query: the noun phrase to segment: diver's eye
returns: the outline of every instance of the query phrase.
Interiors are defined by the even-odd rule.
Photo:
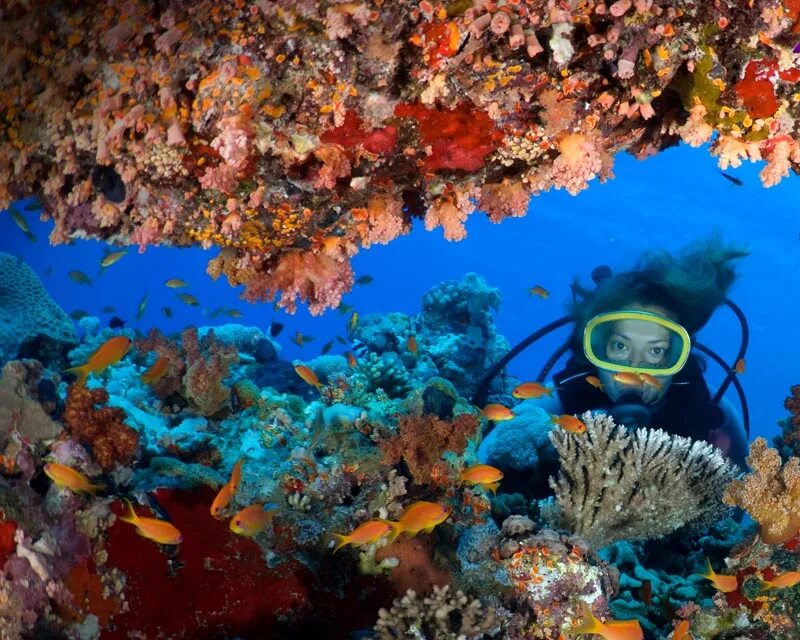
[[[618,351],[622,351],[626,349],[626,345],[623,343],[618,341],[614,341],[611,345],[612,350]]]

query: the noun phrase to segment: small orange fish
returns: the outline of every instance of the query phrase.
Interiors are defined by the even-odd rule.
[[[586,382],[587,382],[594,387],[603,390],[604,386],[598,377],[590,375],[585,378]]]
[[[86,475],[68,466],[58,463],[52,462],[45,464],[44,469],[45,474],[53,481],[56,486],[66,488],[76,493],[83,492],[94,493],[103,488],[101,485],[92,484]]]
[[[498,422],[512,419],[516,416],[512,411],[503,405],[494,403],[491,403],[486,405],[482,411],[482,414],[489,420]]]
[[[643,383],[642,380],[638,374],[631,372],[620,372],[614,374],[613,379],[621,384],[625,385],[638,387],[642,387]]]
[[[794,586],[800,582],[800,572],[796,571],[789,571],[782,574],[776,575],[770,580],[765,580],[763,581],[766,586],[770,588],[788,588]]]
[[[500,470],[489,465],[481,464],[476,464],[464,470],[460,475],[460,479],[463,483],[471,485],[479,485],[489,490],[494,494],[499,486],[500,481],[505,475]]]
[[[535,285],[534,287],[528,288],[528,291],[531,296],[538,296],[543,299],[547,299],[550,295],[548,291],[543,287],[539,285]]]
[[[426,533],[432,532],[435,527],[443,522],[449,517],[449,513],[443,505],[424,501],[419,501],[414,503],[405,509],[400,519],[395,525],[393,530],[389,536],[390,542],[402,533],[408,533],[411,537],[422,531]]]
[[[735,591],[738,586],[737,576],[733,575],[724,575],[716,574],[708,558],[707,559],[707,567],[705,573],[699,574],[711,581],[715,588],[724,593]]]
[[[233,517],[230,522],[230,530],[239,535],[251,537],[261,532],[274,515],[274,510],[270,511],[265,511],[262,505],[257,503],[244,508]]]
[[[161,379],[165,375],[169,368],[170,362],[168,358],[162,356],[158,358],[154,364],[147,371],[141,375],[141,380],[146,384],[151,384]]]
[[[615,621],[611,621],[604,623],[596,618],[589,607],[585,602],[581,601],[580,606],[583,616],[583,621],[580,626],[571,630],[571,634],[596,634],[601,636],[607,640],[642,640],[644,636],[640,624],[637,620]]]
[[[213,517],[218,518],[222,511],[230,502],[234,494],[234,490],[229,482],[224,485],[217,494],[212,503],[210,509],[210,513]]]
[[[686,640],[688,635],[689,627],[689,621],[684,619],[676,626],[671,637],[671,640]]]
[[[573,415],[563,414],[559,416],[551,415],[551,422],[559,426],[566,431],[573,433],[582,433],[586,431],[586,425],[580,419]]]
[[[358,364],[357,360],[354,354],[353,353],[348,351],[346,354],[346,357],[348,364],[351,368],[355,368]]]
[[[416,357],[418,352],[418,348],[416,339],[414,335],[410,335],[407,340],[407,347],[409,351],[412,355]]]
[[[305,382],[314,387],[318,390],[320,390],[321,384],[317,376],[312,369],[305,365],[295,365],[294,368],[296,372]]]
[[[241,483],[242,473],[243,459],[239,459],[234,465],[232,469],[231,476],[229,482],[234,492],[238,491],[239,487]]]
[[[639,373],[640,379],[643,383],[647,385],[652,387],[657,390],[661,390],[663,386],[662,382],[658,378],[648,373],[642,372]]]
[[[84,384],[87,378],[90,373],[101,373],[109,366],[116,363],[122,359],[131,347],[131,340],[125,336],[115,336],[108,340],[92,354],[85,364],[67,369],[65,372],[71,372],[77,374],[79,384]]]
[[[136,514],[132,505],[128,500],[124,500],[127,507],[127,514],[119,517],[121,521],[131,523],[136,527],[136,531],[140,536],[154,541],[160,544],[168,544],[172,545],[181,543],[183,538],[179,530],[168,521],[156,518],[145,517],[141,517]]]
[[[519,399],[535,399],[545,395],[552,397],[553,388],[547,387],[537,382],[527,382],[517,385],[512,391],[512,397]]]
[[[301,347],[308,342],[312,340],[311,336],[303,335],[300,331],[296,331],[296,333],[291,339],[297,346]]]
[[[740,375],[744,373],[745,371],[745,362],[744,358],[739,358],[735,364],[734,369],[735,372]]]
[[[392,533],[396,527],[396,523],[387,520],[373,519],[365,522],[361,524],[348,535],[337,534],[333,534],[337,541],[337,544],[332,552],[335,553],[344,546],[351,544],[355,546],[359,546],[376,542]]]

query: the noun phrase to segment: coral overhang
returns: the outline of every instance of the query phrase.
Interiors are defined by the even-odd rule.
[[[683,140],[695,146],[708,140],[723,169],[747,159],[768,161],[761,178],[768,187],[798,168],[798,53],[800,1],[758,0],[748,3],[703,3],[636,0],[557,2],[550,0],[355,1],[159,2],[108,0],[98,3],[0,1],[0,209],[34,192],[55,224],[53,243],[89,236],[120,244],[223,247],[208,272],[247,286],[250,299],[275,298],[291,311],[299,298],[316,314],[338,304],[353,282],[349,260],[358,250],[408,232],[413,218],[424,216],[426,229],[441,225],[448,239],[464,238],[463,222],[477,206],[494,221],[525,214],[528,196],[555,187],[578,193],[592,180],[610,178],[613,154],[624,149],[641,159]]]

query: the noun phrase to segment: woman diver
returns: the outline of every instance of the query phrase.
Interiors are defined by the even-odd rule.
[[[744,338],[739,359],[746,349],[747,333],[743,313],[725,297],[736,276],[732,262],[748,254],[743,250],[724,246],[717,236],[691,246],[676,257],[664,251],[644,253],[635,269],[614,275],[608,267],[599,267],[592,274],[596,287],[590,291],[573,282],[573,303],[569,315],[523,341],[492,369],[476,393],[475,404],[481,407],[492,379],[517,353],[550,330],[572,322],[575,326],[569,339],[540,374],[539,381],[543,381],[558,357],[569,352],[565,367],[551,378],[555,392],[534,401],[551,414],[578,414],[596,410],[611,414],[617,423],[631,428],[653,426],[671,433],[714,444],[742,468],[747,454],[747,433],[739,412],[721,394],[731,381],[737,389],[746,415],[746,402],[734,372],[715,353],[696,342],[695,337],[722,303],[731,307],[742,322]],[[724,367],[729,376],[713,398],[704,377],[705,361],[694,350],[701,349]]]

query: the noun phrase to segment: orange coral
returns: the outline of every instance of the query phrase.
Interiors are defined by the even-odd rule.
[[[122,409],[109,407],[95,407],[108,401],[108,393],[104,388],[90,389],[76,383],[68,388],[66,403],[63,415],[63,419],[68,431],[82,444],[89,446],[93,457],[104,471],[109,471],[118,463],[123,466],[128,466],[133,462],[138,448],[139,436],[135,430],[123,423],[126,415]]]
[[[745,509],[759,524],[761,537],[767,544],[777,544],[785,542],[797,535],[800,530],[800,459],[792,457],[782,466],[778,451],[768,447],[765,439],[759,437],[751,444],[747,462],[752,472],[740,480],[733,480],[724,491],[723,502],[728,505]]]

